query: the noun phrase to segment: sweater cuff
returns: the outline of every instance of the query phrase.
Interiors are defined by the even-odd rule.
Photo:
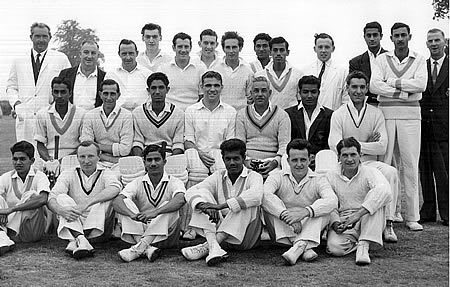
[[[201,196],[197,195],[193,196],[190,200],[190,204],[193,210],[195,210],[196,209],[196,205],[202,202],[205,202]]]
[[[231,198],[226,201],[228,206],[229,206],[230,210],[235,213],[240,211],[241,209],[241,207],[237,199],[233,198]]]
[[[315,213],[312,207],[311,206],[307,206],[306,209],[307,209],[309,213],[309,217],[311,218],[315,217]]]
[[[138,148],[144,149],[144,145],[140,142],[133,142],[132,147],[140,147]]]
[[[119,148],[119,144],[117,143],[113,143],[112,146],[112,155],[116,157],[119,157],[120,155]]]
[[[362,207],[368,210],[370,215],[373,215],[377,210],[376,206],[374,205],[376,204],[370,204],[370,202],[364,202],[362,205]]]

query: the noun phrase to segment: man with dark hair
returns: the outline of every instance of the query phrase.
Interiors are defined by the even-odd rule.
[[[185,33],[181,32],[173,36],[172,45],[173,50],[175,53],[175,57],[168,63],[161,65],[158,71],[166,74],[171,84],[171,88],[167,94],[167,101],[175,105],[175,106],[183,111],[189,106],[199,101],[200,90],[199,89],[200,78],[206,69],[203,64],[191,60],[190,54],[192,47],[192,43],[191,36]]]
[[[130,248],[121,250],[118,254],[123,261],[130,262],[144,255],[152,262],[160,255],[160,248],[169,248],[177,246],[180,230],[180,220],[179,211],[185,202],[184,194],[185,190],[184,184],[177,178],[169,175],[165,172],[164,168],[166,161],[166,150],[156,145],[148,145],[142,153],[146,174],[134,180],[123,189],[113,203],[115,211],[118,213],[119,223],[122,228],[121,237],[125,242],[135,244]]]
[[[261,232],[260,206],[263,193],[263,181],[261,175],[246,168],[243,164],[246,150],[245,143],[237,139],[231,139],[223,142],[220,146],[222,157],[227,169],[217,171],[202,182],[191,188],[186,193],[186,200],[192,207],[194,211],[189,225],[206,238],[206,242],[195,246],[183,248],[181,252],[187,260],[196,260],[206,257],[206,263],[210,266],[218,264],[229,255],[219,245],[226,242],[232,245],[237,245],[240,250],[250,249],[258,243]]]
[[[80,54],[80,64],[74,67],[62,70],[59,75],[59,78],[68,79],[71,85],[72,94],[69,100],[73,104],[86,110],[91,110],[102,105],[102,101],[99,94],[101,82],[104,80],[106,73],[100,69],[98,67],[99,46],[94,40],[87,40],[82,43]]]
[[[97,165],[99,160],[100,150],[99,146],[93,142],[82,142],[78,147],[77,152],[77,156],[80,166],[63,171],[59,177],[49,196],[48,203],[49,209],[55,213],[59,218],[59,225],[57,229],[58,238],[70,241],[66,248],[66,252],[72,254],[74,258],[78,259],[92,255],[94,249],[87,239],[97,238],[108,239],[112,232],[114,221],[114,214],[111,202],[118,194],[122,186],[118,179],[112,172]]]
[[[360,55],[355,57],[349,61],[349,72],[357,71],[361,71],[370,79],[372,73],[372,69],[375,64],[376,57],[383,53],[388,52],[381,47],[381,40],[383,36],[382,29],[381,25],[375,21],[366,24],[363,30],[364,38],[369,50]],[[372,105],[377,106],[378,102],[376,98],[378,96],[367,91],[367,103]]]
[[[281,256],[290,265],[294,265],[299,257],[308,262],[313,261],[318,255],[311,249],[320,245],[321,232],[329,224],[329,215],[337,206],[337,198],[325,177],[320,176],[309,169],[311,145],[305,139],[293,139],[287,146],[288,163],[290,168],[285,168],[270,175],[264,183],[264,196],[262,204],[264,211],[264,218],[272,240],[292,247]]]
[[[221,39],[221,43],[225,56],[223,60],[215,66],[212,70],[219,72],[223,79],[223,85],[222,98],[223,102],[228,104],[237,110],[241,109],[251,102],[250,91],[250,83],[253,73],[249,65],[239,56],[244,44],[244,39],[236,32],[231,32],[231,31],[224,34]]]
[[[396,166],[400,173],[400,181],[403,185],[400,190],[404,190],[406,194],[406,226],[413,231],[420,231],[424,229],[418,222],[420,218],[419,211],[419,168],[421,125],[421,109],[419,103],[427,84],[427,68],[425,58],[417,53],[410,50],[408,46],[411,36],[409,26],[403,23],[395,23],[391,29],[391,39],[395,47],[394,51],[387,52],[377,57],[370,83],[370,91],[378,95],[379,107],[384,114],[386,127],[388,135],[388,145],[383,161],[388,164]],[[401,202],[401,194],[396,204]],[[397,213],[402,209],[397,206]]]
[[[327,252],[335,256],[344,256],[356,250],[356,264],[361,265],[370,264],[369,249],[369,245],[383,245],[382,235],[385,225],[385,208],[391,199],[391,194],[389,184],[385,178],[378,169],[361,164],[360,160],[361,146],[357,140],[352,137],[341,139],[337,145],[338,158],[340,163],[335,170],[332,170],[327,173],[327,178],[338,199],[338,208],[331,213],[330,220],[330,228],[328,232],[327,245]]]
[[[106,167],[111,168],[118,163],[119,159],[130,154],[134,134],[133,127],[133,120],[131,112],[117,105],[117,101],[121,95],[119,86],[117,82],[111,79],[107,79],[102,82],[100,88],[100,94],[103,104],[99,107],[85,114],[82,127],[82,132],[80,141],[91,141],[96,142],[99,146],[101,151],[100,158],[100,164]]]
[[[119,84],[121,92],[121,96],[116,105],[123,107],[131,112],[136,107],[146,102],[147,98],[146,86],[145,83],[147,78],[151,73],[151,71],[136,62],[136,58],[138,54],[137,46],[133,41],[126,39],[122,39],[119,45],[119,49],[118,53],[121,60],[121,65],[106,74],[105,79],[113,79]]]
[[[272,88],[271,102],[283,109],[288,108],[297,104],[296,96],[298,88],[297,85],[298,81],[303,75],[303,73],[291,65],[286,59],[289,54],[289,43],[282,37],[277,37],[272,39],[269,43],[272,60],[263,70],[256,73],[255,76],[263,76],[267,77]]]
[[[14,239],[23,242],[33,242],[41,239],[45,231],[47,213],[44,208],[50,191],[49,182],[45,174],[32,167],[34,160],[35,149],[31,143],[25,141],[21,141],[16,143],[10,148],[14,170],[5,173],[0,176],[0,256],[11,249],[15,243],[7,236],[8,230],[12,233]]]
[[[153,144],[160,145],[165,141],[167,144],[166,152],[171,155],[182,154],[184,151],[184,115],[183,111],[166,101],[166,95],[170,89],[168,77],[163,73],[158,72],[150,75],[147,80],[148,101],[144,104],[136,108],[133,112],[133,119],[135,131],[132,151],[133,155],[140,156],[144,147]]]
[[[146,49],[137,56],[136,60],[138,64],[148,69],[152,72],[155,72],[161,65],[169,62],[173,58],[170,56],[162,53],[159,45],[162,38],[162,29],[160,25],[152,23],[148,23],[143,26],[141,30],[142,40],[145,44]]]
[[[17,141],[25,140],[35,145],[34,139],[36,122],[36,115],[39,110],[50,105],[52,101],[51,90],[50,84],[52,79],[58,75],[59,71],[70,67],[70,63],[66,55],[56,50],[48,49],[48,45],[52,37],[50,27],[44,23],[32,23],[30,30],[30,39],[33,43],[33,47],[22,55],[13,60],[7,82],[6,89],[7,98],[12,108],[11,116],[16,119],[16,135]]]
[[[420,212],[421,222],[431,222],[436,220],[436,197],[439,212],[443,225],[448,226],[449,209],[448,205],[449,195],[448,165],[449,155],[448,141],[449,121],[449,104],[448,100],[449,90],[449,61],[448,56],[444,54],[445,42],[444,31],[437,29],[430,29],[427,34],[427,46],[430,51],[430,57],[427,61],[428,78],[427,87],[420,102],[421,104],[422,125],[421,129],[422,133],[421,153],[420,157],[420,176],[422,187],[422,191],[424,202]]]
[[[332,37],[326,33],[314,34],[315,42],[314,50],[317,55],[317,59],[310,65],[302,69],[305,75],[315,75],[321,82],[320,89],[319,104],[333,110],[335,110],[348,101],[348,97],[345,92],[345,80],[348,73],[347,68],[335,62],[331,57],[335,49],[334,41]]]
[[[330,128],[330,121],[333,111],[320,105],[318,101],[321,92],[320,87],[320,80],[316,77],[311,75],[302,77],[298,82],[298,94],[297,92],[298,105],[290,108],[286,109],[291,121],[291,139],[299,138],[308,140],[312,146],[310,151],[311,157],[311,167],[313,167],[315,154],[319,151],[324,149],[328,149],[328,139]]]
[[[253,40],[254,48],[255,53],[257,58],[255,61],[251,62],[250,63],[251,68],[254,74],[255,73],[261,71],[268,65],[271,59],[270,56],[270,41],[272,40],[271,36],[265,33],[258,33]]]
[[[199,59],[194,59],[204,65],[206,69],[211,69],[219,63],[219,56],[216,50],[218,43],[217,38],[218,38],[217,34],[214,30],[210,29],[204,29],[200,34],[200,41],[199,39],[198,44],[201,49],[197,55]]]

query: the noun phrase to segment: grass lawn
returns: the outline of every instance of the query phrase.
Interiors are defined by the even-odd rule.
[[[243,252],[230,251],[230,257],[227,261],[216,267],[207,267],[204,260],[189,262],[184,259],[178,249],[164,250],[161,258],[152,263],[143,258],[127,264],[120,261],[116,252],[129,245],[118,240],[113,240],[106,243],[94,244],[96,252],[94,257],[77,261],[63,252],[67,243],[53,235],[46,236],[41,242],[30,244],[17,244],[15,250],[0,257],[0,286],[161,286],[324,286],[449,286],[449,228],[436,223],[424,225],[424,232],[411,232],[402,224],[395,224],[396,231],[400,242],[396,244],[386,244],[383,248],[371,252],[372,265],[360,267],[354,264],[355,254],[339,258],[333,258],[327,255],[323,246],[318,247],[319,258],[315,262],[307,263],[300,261],[295,266],[289,267],[284,265],[281,255],[288,248],[272,245],[268,242],[262,242],[258,248]],[[8,116],[0,120],[0,174],[11,169],[9,147],[14,143],[14,123]],[[180,248],[202,241],[198,239],[193,242],[180,241]]]

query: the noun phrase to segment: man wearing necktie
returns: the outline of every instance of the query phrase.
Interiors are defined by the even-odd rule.
[[[60,70],[70,67],[70,63],[66,55],[57,51],[48,49],[48,45],[51,39],[51,34],[49,26],[43,23],[33,23],[30,29],[31,34],[30,38],[33,44],[31,51],[13,60],[7,84],[7,95],[9,102],[13,109],[12,116],[16,118],[16,137],[18,141],[25,140],[37,145],[33,139],[35,131],[35,117],[38,110],[49,105],[52,101],[50,83],[53,78],[58,75]]]
[[[449,155],[448,140],[449,104],[448,100],[449,92],[449,63],[448,56],[444,54],[445,42],[444,32],[438,29],[430,29],[427,34],[427,40],[426,45],[430,51],[431,57],[427,60],[428,76],[428,81],[426,90],[423,94],[421,102],[422,126],[422,132],[421,155],[419,163],[420,176],[422,187],[422,191],[424,202],[420,212],[421,222],[431,222],[436,221],[436,194],[438,208],[442,223],[447,226],[449,214],[448,203],[449,180],[448,175],[448,163]]]

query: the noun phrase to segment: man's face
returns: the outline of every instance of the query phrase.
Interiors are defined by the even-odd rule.
[[[275,64],[275,62],[280,63],[284,63],[286,62],[286,58],[289,54],[289,50],[286,49],[286,43],[280,43],[276,44],[272,44],[271,52],[272,60]]]
[[[370,48],[376,49],[380,47],[380,42],[382,38],[382,35],[377,28],[367,28],[365,32],[364,37],[366,43],[369,49]]]
[[[163,159],[160,153],[155,151],[156,152],[149,152],[145,157],[144,161],[144,165],[146,170],[149,175],[159,175],[163,173],[166,160]]]
[[[182,60],[181,59],[185,60],[189,59],[189,54],[191,50],[191,45],[189,39],[182,39],[178,38],[175,42],[175,46],[173,46],[173,50],[176,54],[174,58]]]
[[[121,94],[117,91],[117,87],[114,83],[113,85],[103,85],[102,91],[99,92],[101,98],[103,102],[103,106],[111,110],[115,108],[116,104],[117,101]]]
[[[142,40],[143,40],[145,44],[147,49],[152,50],[158,50],[159,48],[159,44],[162,38],[157,28],[154,30],[144,30],[144,35],[142,36]]]
[[[394,43],[395,49],[407,49],[408,47],[408,43],[411,39],[411,34],[409,34],[407,28],[405,27],[400,27],[402,28],[395,29],[392,31],[391,40]]]
[[[98,55],[98,49],[96,45],[95,44],[85,43],[81,48],[80,56],[81,60],[81,66],[84,67],[89,67],[89,68],[93,67],[97,65]]]
[[[66,84],[59,84],[55,83],[52,87],[52,95],[55,103],[59,105],[66,104],[67,104],[71,95],[71,94],[68,87],[67,88]]]
[[[255,105],[260,106],[267,106],[269,102],[269,99],[272,91],[271,91],[269,86],[267,82],[261,81],[257,81],[253,83],[253,86],[251,92]]]
[[[27,174],[29,171],[31,167],[34,162],[34,158],[29,158],[29,157],[26,153],[22,152],[14,152],[13,156],[12,157],[12,161],[14,168],[18,174]]]
[[[438,59],[444,56],[445,41],[444,36],[439,32],[435,32],[437,33],[428,33],[427,36],[427,41],[426,43],[427,47],[430,51],[431,55],[434,59]]]
[[[307,149],[300,150],[296,149],[290,149],[289,152],[288,159],[288,163],[290,167],[292,175],[301,178],[305,177],[308,172],[308,167],[310,163],[310,161]]]
[[[124,68],[127,67],[133,67],[137,64],[136,63],[137,52],[134,45],[132,44],[121,44],[119,47],[119,55],[122,61],[122,65]]]
[[[48,46],[51,36],[48,29],[46,28],[35,27],[34,29],[33,27],[33,32],[30,36],[30,38],[33,43],[33,49],[39,53],[40,53],[46,50]]]
[[[318,85],[314,84],[303,84],[301,88],[298,93],[299,97],[298,100],[300,100],[305,108],[315,108],[317,105],[319,94],[319,89]]]
[[[335,48],[330,38],[318,38],[314,47],[314,51],[316,52],[317,56],[320,61],[324,62],[328,61],[331,57],[331,55],[334,51]]]
[[[221,92],[223,87],[221,83],[218,79],[212,77],[210,78],[205,78],[202,84],[202,88],[204,93],[204,99],[209,102],[214,102],[219,100],[220,98]]]
[[[241,154],[237,151],[226,151],[223,156],[223,160],[226,168],[229,175],[240,175],[243,169],[244,159]]]
[[[224,45],[223,49],[227,60],[238,60],[239,58],[239,54],[242,48],[239,47],[239,44],[238,39],[228,39],[224,41]]]
[[[98,160],[99,162],[99,156],[97,152],[97,149],[95,145],[91,145],[86,147],[84,146],[80,146],[77,151],[77,157],[81,168],[85,174],[91,174],[96,171]]]
[[[347,85],[347,90],[351,100],[355,106],[363,104],[366,96],[366,94],[368,91],[368,87],[366,82],[365,79],[352,78],[350,81],[349,85]]]
[[[216,47],[217,47],[217,40],[215,36],[207,35],[203,35],[201,41],[198,42],[198,44],[201,49],[201,54],[205,56],[212,57],[210,56],[214,55]]]
[[[346,171],[355,171],[358,167],[360,163],[360,155],[355,147],[351,146],[353,147],[342,147],[341,152],[339,158],[340,163],[341,162],[343,170]]]
[[[269,41],[259,39],[261,40],[257,40],[254,46],[254,50],[256,54],[257,58],[266,59],[264,58],[269,58],[270,54],[270,50]]]
[[[151,83],[150,87],[146,88],[150,96],[153,103],[158,103],[165,102],[166,95],[170,88],[166,86],[162,80],[153,80]]]

